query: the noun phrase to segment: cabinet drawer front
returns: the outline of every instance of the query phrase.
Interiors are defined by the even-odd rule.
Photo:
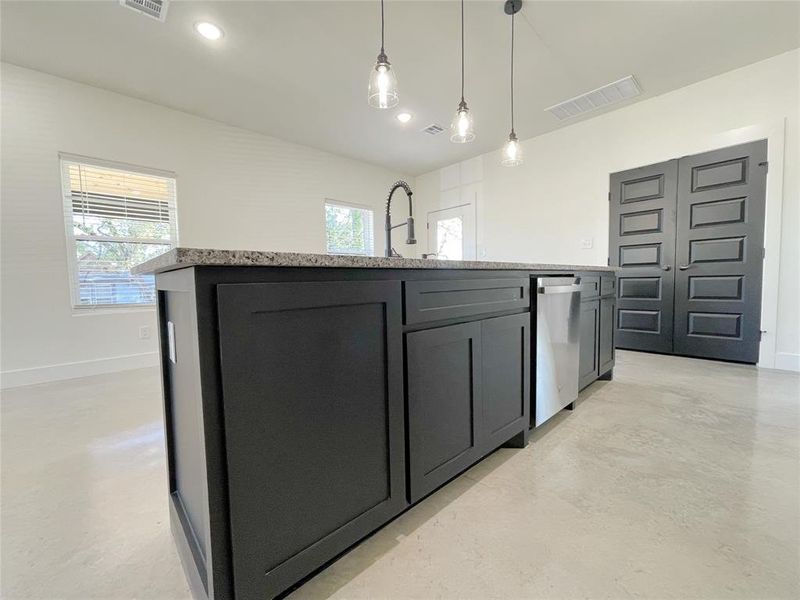
[[[581,300],[598,297],[600,293],[600,276],[581,276]]]
[[[472,316],[529,307],[529,278],[509,278],[502,279],[426,281],[410,281],[405,283],[405,324],[412,324],[444,320],[455,318]]]
[[[411,333],[407,334],[408,403],[410,500],[415,502],[449,480],[473,463],[478,457],[481,386],[481,364],[480,321]]]
[[[616,291],[616,278],[613,276],[602,276],[600,286],[600,295],[603,296],[614,295]]]

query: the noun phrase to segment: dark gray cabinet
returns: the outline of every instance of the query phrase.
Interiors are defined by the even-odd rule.
[[[421,331],[407,334],[408,403],[410,496],[412,502],[421,498],[468,467],[478,456],[478,432],[482,415],[481,404],[481,361],[480,322],[473,322]]]
[[[407,373],[408,397],[410,501],[417,501],[526,428],[529,419],[530,359],[530,313],[524,313],[407,333]]]
[[[616,299],[612,296],[603,298],[599,301],[598,355],[598,375],[601,375],[613,368],[615,356],[614,339],[615,328],[614,327],[614,320]]]
[[[399,281],[358,282],[252,283],[218,285],[221,377],[227,457],[233,573],[237,598],[262,598],[273,597],[405,509],[405,445],[402,376],[401,292]],[[448,415],[458,419],[458,407],[450,406]]]
[[[439,321],[456,318],[465,319],[473,318],[490,313],[512,310],[527,309],[530,303],[529,294],[529,282],[527,278],[507,278],[502,278],[474,280],[409,281],[405,283],[405,323],[410,324]]]
[[[583,389],[600,377],[610,378],[615,362],[615,344],[616,292],[616,278],[612,275],[603,275],[602,277],[592,276],[582,278],[579,366],[579,388]]]
[[[484,454],[493,451],[522,429],[526,428],[529,421],[530,393],[530,319],[529,312],[510,316],[488,319],[481,322],[482,410],[480,445]]]
[[[157,284],[169,491],[170,525],[194,597],[210,600],[269,598],[283,594],[407,508],[502,445],[522,448],[528,440],[535,341],[531,339],[530,272],[505,271],[235,267],[199,266],[158,273]],[[588,300],[607,308],[605,292],[613,289],[602,274],[593,271]],[[603,333],[592,328],[593,378],[605,364]],[[602,308],[593,315],[602,330],[606,315]]]
[[[580,314],[579,379],[579,388],[582,389],[597,379],[599,366],[598,343],[600,332],[600,300],[594,299],[582,303]]]

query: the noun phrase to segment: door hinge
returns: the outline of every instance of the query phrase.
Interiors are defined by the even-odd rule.
[[[609,190],[608,195],[608,200],[610,203],[611,199],[611,193]]]
[[[769,163],[768,161],[764,161],[757,164],[760,166],[765,167],[766,171],[768,172]]]
[[[758,336],[759,343],[761,341],[762,341],[763,334],[766,333],[766,330],[760,330]]]
[[[611,266],[610,261],[610,257],[608,257],[607,260],[607,266]]]
[[[762,247],[762,259],[765,259],[766,253],[766,251],[765,247]]]

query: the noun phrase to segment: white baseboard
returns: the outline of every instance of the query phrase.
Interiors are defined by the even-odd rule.
[[[84,361],[5,371],[0,372],[0,388],[4,389],[34,384],[50,382],[141,368],[154,366],[158,365],[158,352],[153,352],[144,353]]]
[[[780,352],[775,354],[775,369],[800,372],[800,354]]]

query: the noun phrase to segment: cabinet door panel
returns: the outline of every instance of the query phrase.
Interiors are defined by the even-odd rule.
[[[483,453],[491,452],[529,424],[530,396],[530,314],[525,313],[481,321],[482,373],[482,426],[481,445]]]
[[[599,362],[598,357],[599,313],[599,299],[581,303],[580,332],[580,353],[579,366],[580,382],[579,387],[582,389],[597,379]]]
[[[399,282],[311,282],[307,283],[219,284],[218,288],[223,409],[228,452],[227,459],[235,596],[244,598],[273,597],[390,519],[406,506],[405,489],[402,371],[401,294]]]
[[[478,456],[477,440],[479,431],[481,387],[481,371],[480,322],[474,322],[407,334],[407,356],[410,498],[412,502],[421,498],[469,466]]]
[[[604,298],[600,300],[598,357],[599,365],[598,374],[602,375],[614,367],[614,330],[615,298],[610,298]]]

